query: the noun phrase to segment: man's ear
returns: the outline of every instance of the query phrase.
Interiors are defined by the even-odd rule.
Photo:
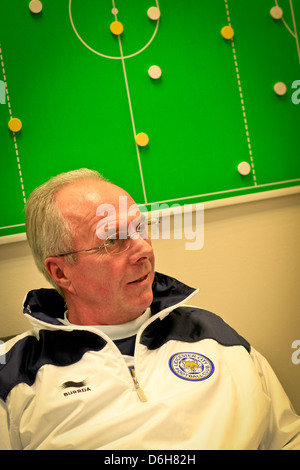
[[[63,289],[74,293],[74,289],[72,283],[67,274],[66,263],[64,259],[57,257],[48,257],[45,261],[45,265],[48,273],[57,285]]]

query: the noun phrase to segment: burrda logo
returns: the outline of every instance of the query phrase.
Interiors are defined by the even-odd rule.
[[[76,382],[72,381],[68,381],[62,384],[61,387],[64,390],[68,388],[71,388],[72,390],[64,392],[64,396],[68,396],[80,393],[83,393],[91,390],[90,388],[86,386],[86,380],[84,380],[82,381]]]

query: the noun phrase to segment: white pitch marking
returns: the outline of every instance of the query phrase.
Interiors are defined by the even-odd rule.
[[[232,45],[233,55],[237,77],[239,88],[240,93],[240,97],[242,108],[244,120],[246,134],[248,145],[248,149],[252,166],[252,174],[254,182],[254,185],[257,186],[256,176],[253,158],[251,142],[249,134],[249,130],[247,118],[245,110],[243,93],[242,91],[242,87],[240,86],[241,82],[240,78],[240,74],[238,65],[234,40],[232,40]],[[225,1],[225,7],[227,12],[228,24],[230,27],[231,25],[230,21],[229,10],[227,0],[223,0]]]
[[[128,83],[124,57],[123,54],[121,39],[120,35],[119,34],[118,38],[121,57],[124,76],[127,95],[129,105],[130,113],[132,124],[134,136],[134,139],[136,136],[136,132],[134,119],[131,101]],[[136,148],[138,161],[139,165],[141,180],[142,184],[145,203],[147,203],[147,199],[146,192],[143,175],[140,157],[138,145],[136,143]],[[112,0],[113,6],[115,9],[115,5],[114,0]],[[115,15],[116,20],[117,20],[117,16]]]
[[[23,179],[22,175],[21,166],[20,162],[18,149],[15,132],[13,132],[14,145],[19,171],[21,187],[23,199],[24,204],[26,204],[26,196],[23,183]],[[7,98],[8,109],[10,117],[11,119],[12,117],[12,113],[10,99],[8,92],[7,82],[6,84],[5,82]],[[3,75],[6,77],[6,75],[3,56],[1,43],[0,45],[0,57],[2,68]]]
[[[72,17],[71,4],[72,0],[69,0],[69,16],[71,24],[72,27],[76,35],[82,44],[88,49],[92,52],[104,58],[111,59],[119,60],[131,58],[139,54],[145,50],[151,43],[156,35],[158,28],[159,24],[159,20],[157,20],[156,25],[154,32],[152,36],[146,45],[138,51],[134,53],[127,56],[123,56],[123,58],[120,56],[111,56],[103,54],[90,47],[82,38],[77,31]],[[157,5],[158,4],[157,0],[156,1]],[[115,10],[112,11],[116,11],[116,8]],[[116,16],[115,12],[114,15]]]
[[[293,0],[289,0],[291,12],[292,19],[293,23],[294,31],[292,31],[290,27],[288,25],[283,16],[281,19],[286,28],[293,37],[295,38],[296,42],[297,50],[299,61],[300,63],[300,48],[298,35],[297,30],[295,17],[293,4],[292,1]],[[278,5],[278,0],[275,0],[276,6],[280,8],[279,3]]]

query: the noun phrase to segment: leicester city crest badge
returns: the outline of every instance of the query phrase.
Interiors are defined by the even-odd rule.
[[[198,353],[190,352],[180,352],[172,355],[169,361],[169,366],[172,372],[178,377],[185,380],[194,381],[200,381],[204,380],[208,378],[213,374],[214,370],[214,365],[212,361],[205,356]]]

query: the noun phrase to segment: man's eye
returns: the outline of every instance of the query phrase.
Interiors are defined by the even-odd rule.
[[[144,232],[147,228],[147,224],[144,222],[143,222],[139,224],[138,225],[136,229],[136,232]]]
[[[106,241],[106,246],[114,246],[117,242],[118,241],[116,237],[116,236],[113,238],[108,238]]]

